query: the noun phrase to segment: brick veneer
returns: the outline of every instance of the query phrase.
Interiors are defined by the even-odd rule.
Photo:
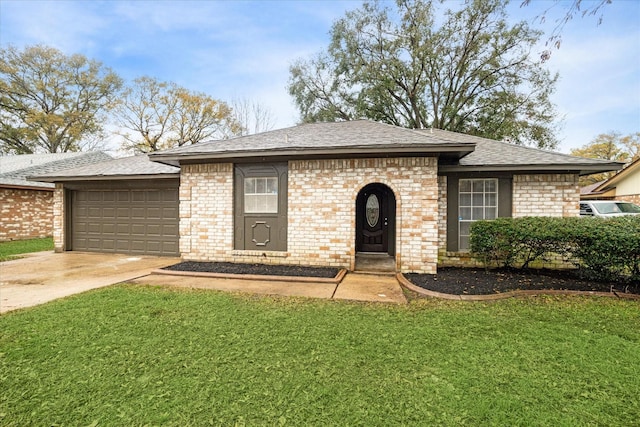
[[[435,273],[438,260],[440,265],[477,265],[466,253],[446,253],[447,180],[444,176],[437,177],[437,159],[430,158],[405,158],[290,161],[288,165],[288,252],[241,251],[233,249],[233,163],[182,165],[180,185],[180,252],[184,260],[247,262],[345,267],[353,270],[355,259],[355,201],[360,190],[369,183],[381,183],[390,187],[396,198],[396,263],[399,271],[407,272]],[[513,179],[513,216],[578,216],[579,195],[578,178],[576,174],[548,174],[544,175],[515,175]],[[56,184],[53,199],[54,228],[53,233],[56,252],[64,250],[64,192],[62,184]]]
[[[41,190],[26,189],[0,188],[0,241],[16,240],[51,236],[53,231],[53,192],[47,189]]]
[[[577,174],[541,174],[537,175],[513,175],[513,217],[537,216],[566,217],[579,215],[579,198],[580,192]]]
[[[179,243],[181,256],[187,260],[214,261],[232,261],[231,253],[233,249],[233,164],[229,163],[185,165],[181,167],[181,174],[179,196],[179,209],[180,223],[179,227],[180,239]]]
[[[61,252],[66,250],[65,239],[65,226],[64,228],[65,220],[65,193],[63,184],[57,182],[53,195],[53,232],[54,248],[55,252]]]
[[[437,264],[438,224],[437,159],[430,157],[424,158],[353,159],[341,160],[311,160],[289,161],[288,168],[288,247],[287,253],[233,250],[233,164],[216,164],[184,165],[181,172],[180,197],[180,249],[184,259],[309,265],[353,268],[355,260],[355,201],[360,190],[369,183],[382,183],[391,188],[396,198],[396,264],[402,272],[435,273]]]
[[[615,197],[615,200],[624,201],[630,202],[635,204],[640,205],[640,194],[635,194],[633,195],[623,195]]]

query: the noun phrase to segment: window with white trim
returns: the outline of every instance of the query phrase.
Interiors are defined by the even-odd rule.
[[[489,220],[497,218],[498,214],[498,179],[460,179],[459,183],[458,224],[459,228],[458,239],[459,251],[465,251],[469,250],[469,245],[470,227],[472,222],[480,220]]]
[[[246,177],[244,180],[244,213],[278,213],[278,177]]]

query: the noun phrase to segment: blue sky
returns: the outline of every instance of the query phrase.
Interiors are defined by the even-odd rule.
[[[298,58],[307,58],[328,46],[331,24],[348,10],[357,8],[361,1],[78,1],[0,0],[0,44],[21,47],[34,44],[50,45],[68,54],[79,53],[102,62],[126,79],[147,75],[228,101],[245,98],[259,102],[271,110],[278,128],[294,125],[299,116],[286,89],[289,65]],[[616,131],[626,134],[640,132],[640,0],[615,0],[603,9],[603,22],[598,26],[597,17],[575,18],[566,25],[562,34],[563,42],[560,50],[554,50],[547,67],[560,73],[560,81],[553,99],[563,120],[559,150],[564,152],[587,143],[600,133]],[[531,20],[553,5],[541,29],[550,32],[568,3],[556,4],[547,0],[533,0],[531,5],[521,8],[521,0],[515,0],[509,7],[511,20]]]

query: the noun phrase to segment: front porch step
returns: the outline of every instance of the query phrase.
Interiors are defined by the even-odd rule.
[[[354,271],[358,273],[366,273],[382,275],[395,275],[396,269],[395,257],[386,254],[372,253],[358,253],[356,256]]]

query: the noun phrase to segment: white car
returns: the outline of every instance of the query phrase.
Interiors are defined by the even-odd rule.
[[[580,201],[580,216],[585,216],[608,217],[628,215],[640,215],[640,207],[632,203],[612,200],[596,200],[592,201]]]

